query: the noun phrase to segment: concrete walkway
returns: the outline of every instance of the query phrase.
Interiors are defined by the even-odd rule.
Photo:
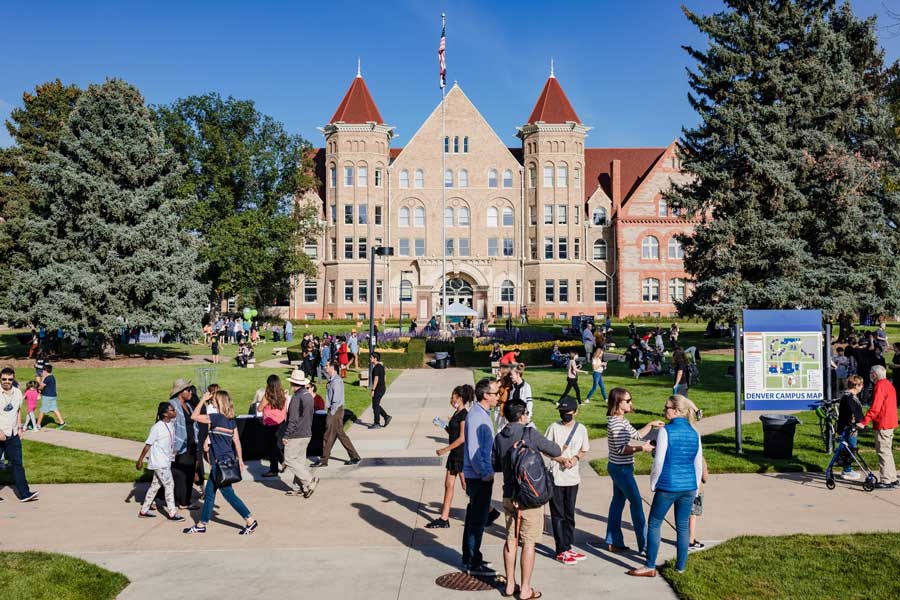
[[[39,549],[73,554],[127,575],[133,581],[120,598],[161,600],[241,597],[245,595],[295,597],[311,592],[323,597],[391,599],[498,597],[497,592],[463,594],[438,587],[434,579],[458,570],[465,497],[457,487],[449,529],[431,530],[423,528],[439,512],[445,471],[439,462],[411,467],[391,465],[392,459],[432,459],[436,448],[446,443],[445,434],[431,423],[434,416],[448,416],[451,387],[472,381],[471,370],[421,370],[404,371],[388,390],[384,407],[395,418],[387,429],[370,430],[362,424],[352,425],[348,433],[365,461],[358,467],[339,466],[337,459],[316,473],[323,479],[312,499],[286,497],[283,481],[259,478],[260,464],[249,464],[250,473],[235,488],[261,524],[254,536],[237,536],[239,516],[220,498],[208,533],[202,536],[182,536],[181,526],[160,518],[139,521],[136,514],[147,484],[44,485],[39,503],[17,504],[8,488],[0,492],[7,501],[0,505],[0,526],[5,550]],[[819,474],[789,475],[714,475],[706,490],[706,509],[697,534],[706,543],[748,533],[769,534],[900,530],[900,520],[885,518],[900,509],[900,491],[864,493],[858,485],[840,485],[828,492]],[[623,573],[641,562],[635,554],[615,555],[592,548],[588,543],[603,538],[612,490],[610,483],[583,464],[578,502],[576,544],[590,559],[572,568],[553,561],[549,518],[535,568],[534,585],[547,598],[675,598],[664,579],[632,579]],[[486,558],[502,569],[503,519],[486,532],[483,547]],[[47,441],[88,443],[101,436],[47,431]],[[672,557],[674,532],[664,526],[660,561]],[[733,426],[733,416],[724,415],[703,420],[704,428]],[[639,476],[638,483],[649,500],[648,478]],[[364,424],[372,422],[370,409],[359,417]],[[112,453],[112,447],[94,446],[92,451]],[[494,504],[499,504],[499,480],[495,485]],[[626,542],[634,547],[634,536],[626,530]],[[333,459],[346,456],[338,444]],[[122,452],[133,460],[135,453],[123,447]]]
[[[122,439],[74,431],[67,429],[58,429],[44,428],[39,431],[30,431],[25,433],[25,439],[48,444],[95,453],[110,455],[130,460],[136,460],[144,446],[143,442]]]

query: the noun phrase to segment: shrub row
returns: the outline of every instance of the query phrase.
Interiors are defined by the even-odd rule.
[[[457,338],[455,342],[454,359],[456,366],[465,367],[484,367],[490,364],[490,346],[483,346],[475,347],[472,338]],[[520,351],[519,362],[529,365],[549,364],[550,360],[550,353],[553,346],[553,342],[519,344]],[[563,352],[581,348],[581,343],[573,341],[560,342],[560,348]],[[504,350],[510,350],[514,345],[505,345]]]
[[[404,352],[384,352],[381,354],[382,362],[386,368],[406,369],[409,368],[420,368],[424,366],[425,362],[425,340],[420,338],[412,338],[409,342]],[[360,365],[367,365],[369,356],[368,351],[361,349],[359,359]]]

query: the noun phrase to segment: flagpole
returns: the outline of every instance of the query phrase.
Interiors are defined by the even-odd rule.
[[[442,192],[442,208],[440,216],[440,221],[442,225],[442,301],[441,332],[447,331],[447,323],[446,319],[447,311],[446,278],[446,224],[445,220],[446,198],[445,167],[445,161],[446,155],[444,143],[446,138],[445,127],[445,90],[446,80],[442,75],[441,84],[441,129],[440,148],[442,160],[441,161],[441,171],[439,179]],[[442,34],[445,30],[446,18],[445,13],[442,13]]]

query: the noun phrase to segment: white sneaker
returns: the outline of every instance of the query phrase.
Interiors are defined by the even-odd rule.
[[[862,477],[861,476],[858,472],[853,471],[849,472],[845,472],[841,474],[842,479],[854,480],[858,480]]]
[[[587,399],[582,403],[587,404],[591,402],[589,401],[591,400]]]

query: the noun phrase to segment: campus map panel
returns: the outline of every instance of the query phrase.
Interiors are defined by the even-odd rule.
[[[745,400],[805,400],[814,401],[823,399],[822,334],[806,332],[746,332],[744,337],[745,383]]]

